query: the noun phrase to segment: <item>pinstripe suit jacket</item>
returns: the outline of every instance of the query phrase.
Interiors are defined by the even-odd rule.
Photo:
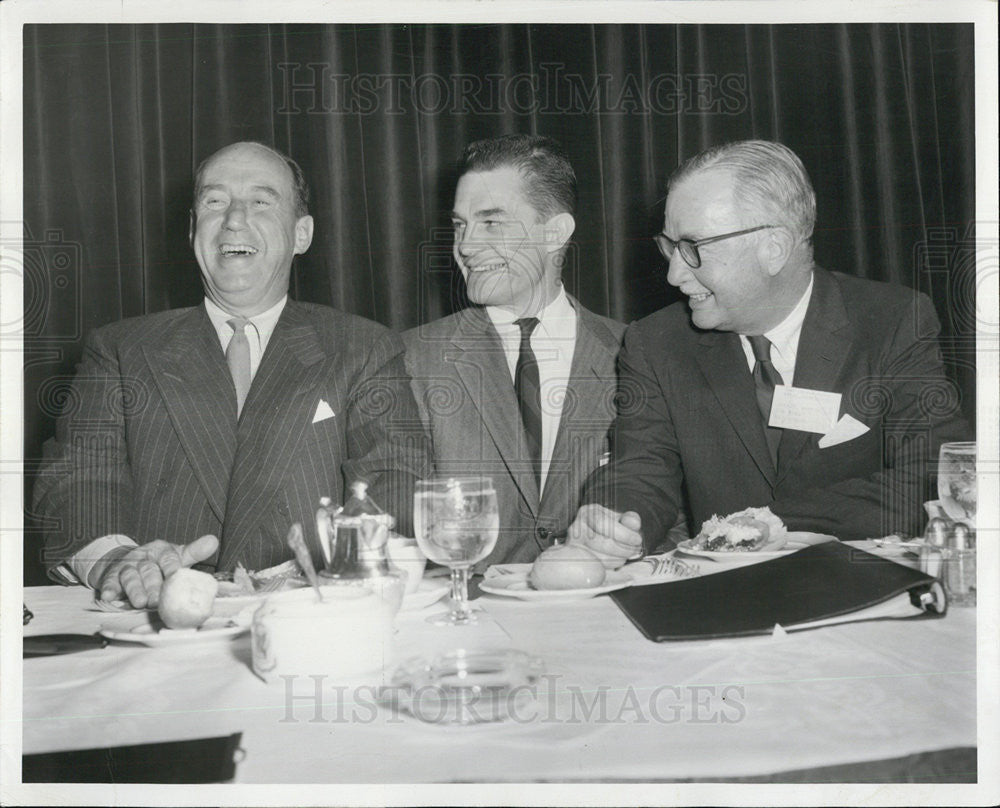
[[[614,417],[615,363],[625,325],[592,313],[570,297],[578,313],[576,343],[557,437],[541,499],[534,475],[507,360],[497,332],[483,307],[473,307],[403,333],[407,363],[419,409],[431,435],[435,468],[438,474],[486,473],[492,477],[498,496],[501,528],[498,543],[488,559],[476,566],[479,570],[491,563],[532,561],[557,535],[564,534],[578,507],[581,486],[606,449],[608,429]]]
[[[35,511],[45,522],[46,566],[60,563],[96,537],[120,532],[142,543],[157,539],[184,543],[211,532],[221,539],[217,568],[232,569],[238,561],[255,570],[292,557],[284,541],[291,522],[301,522],[316,560],[321,558],[315,536],[315,510],[321,495],[342,501],[346,482],[367,478],[373,498],[410,529],[413,479],[425,474],[429,462],[422,428],[409,385],[399,337],[378,324],[327,307],[288,301],[274,330],[237,423],[235,389],[216,334],[203,306],[164,312],[110,324],[91,333],[55,438],[46,444],[44,467],[35,487]],[[313,423],[321,400],[327,403],[335,415]]]

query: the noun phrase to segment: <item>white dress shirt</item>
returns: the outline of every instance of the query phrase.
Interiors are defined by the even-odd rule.
[[[121,534],[111,534],[97,538],[79,550],[62,565],[56,568],[57,574],[69,581],[74,577],[86,585],[92,569],[105,555],[119,547],[132,547],[137,545],[132,538]],[[248,319],[250,324],[244,329],[250,347],[250,371],[251,381],[256,373],[267,345],[287,300],[287,294],[271,308]],[[207,314],[218,336],[224,354],[235,330],[227,323],[233,316],[206,297],[204,301]],[[72,576],[66,574],[71,571]]]
[[[248,340],[250,351],[250,375],[252,381],[260,364],[264,352],[287,300],[287,295],[269,309],[248,319],[250,324],[244,330]],[[225,311],[206,297],[204,302],[207,313],[218,335],[224,354],[235,331],[227,322],[235,316]]]
[[[569,383],[577,331],[577,313],[567,297],[564,288],[560,287],[559,293],[537,316],[539,323],[532,332],[530,343],[538,365],[542,418],[540,494],[544,487],[558,432],[563,404]],[[514,320],[519,319],[506,309],[487,305],[486,310],[498,333],[505,352],[511,380],[513,385],[520,346],[521,330]]]
[[[804,320],[813,288],[813,278],[811,274],[808,287],[799,301],[785,319],[774,328],[763,334],[771,343],[771,362],[782,378],[784,385],[792,387],[798,346]],[[740,339],[751,374],[756,362],[748,337],[741,334]]]

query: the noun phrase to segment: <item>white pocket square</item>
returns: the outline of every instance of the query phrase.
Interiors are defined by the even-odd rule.
[[[819,448],[828,448],[848,441],[858,437],[870,431],[867,426],[850,415],[845,413],[830,431],[821,437],[818,443]]]
[[[331,418],[335,417],[335,413],[330,406],[324,399],[320,399],[316,410],[312,420],[312,424]]]

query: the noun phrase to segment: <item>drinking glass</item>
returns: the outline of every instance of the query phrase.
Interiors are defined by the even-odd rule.
[[[465,625],[478,622],[468,603],[468,575],[470,567],[487,556],[495,546],[499,531],[499,517],[496,493],[491,478],[480,476],[436,478],[417,482],[414,495],[414,523],[417,542],[421,550],[430,560],[449,567],[451,572],[451,611],[427,618],[434,625]]]
[[[974,528],[977,506],[976,449],[976,442],[954,442],[942,444],[939,455],[938,478],[938,492],[941,505],[948,516],[954,521],[961,521]]]

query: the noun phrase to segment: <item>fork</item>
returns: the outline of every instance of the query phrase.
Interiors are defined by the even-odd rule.
[[[677,577],[692,577],[696,576],[700,573],[700,569],[697,565],[682,561],[671,556],[664,556],[659,558],[653,559],[653,568],[651,576],[666,575],[671,575]]]

